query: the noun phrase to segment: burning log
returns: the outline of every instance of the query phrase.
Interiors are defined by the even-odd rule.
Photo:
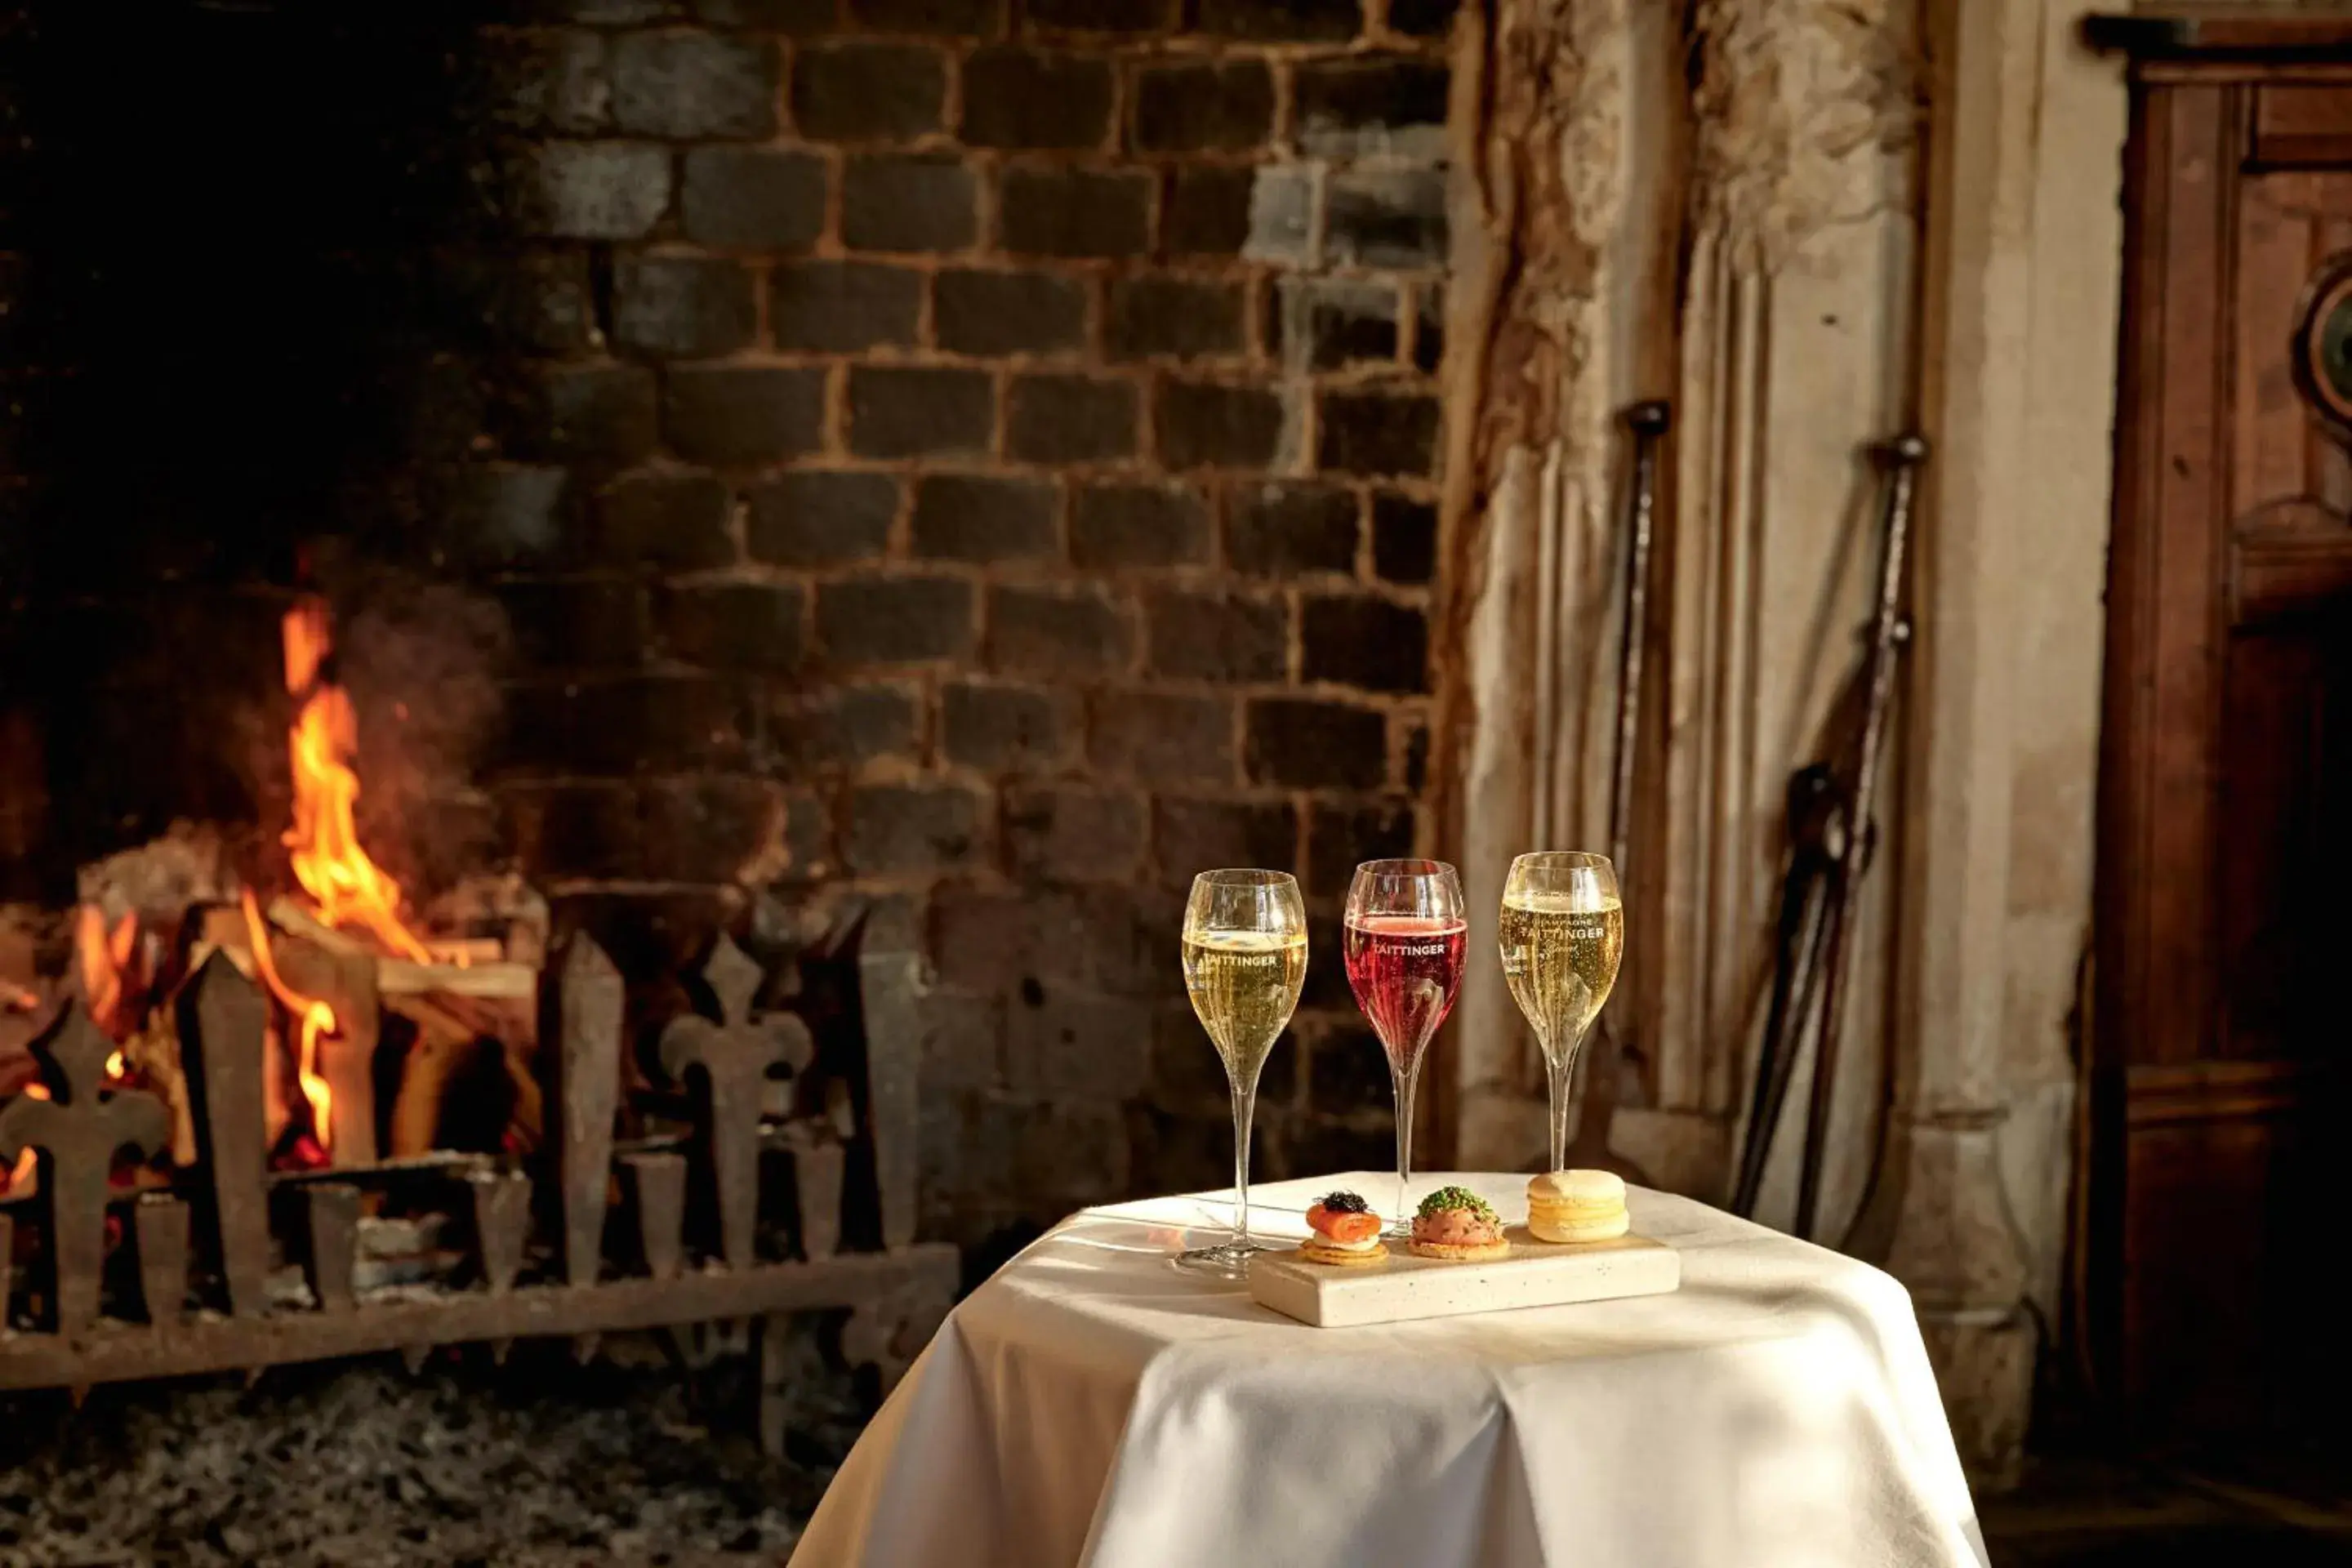
[[[376,972],[375,984],[381,994],[407,996],[434,994],[490,1000],[528,1000],[536,995],[538,972],[530,964],[505,961],[499,945],[487,939],[468,939],[452,943],[425,942],[429,962],[375,954],[366,945],[318,920],[290,899],[279,897],[268,907],[268,920],[279,930],[336,954],[373,960]]]

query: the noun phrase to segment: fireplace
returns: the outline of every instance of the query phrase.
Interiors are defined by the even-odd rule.
[[[109,1173],[94,1329],[60,1333],[40,1162],[0,1200],[19,1254],[11,1353],[58,1384],[262,1361],[223,1273],[223,1221],[261,1225],[261,1322],[332,1322],[284,1353],[603,1336],[633,1324],[781,1313],[790,1280],[874,1280],[853,1351],[884,1363],[921,1329],[900,1291],[943,1279],[922,1243],[955,1243],[969,1275],[1076,1205],[1218,1182],[1226,1172],[1224,1089],[1183,1004],[1174,939],[1183,884],[1205,864],[1296,868],[1328,952],[1354,861],[1428,847],[1441,589],[1453,4],[1396,1],[499,0],[363,12],[278,0],[173,0],[127,29],[63,0],[0,6],[7,184],[0,206],[0,954],[2,1094],[37,1082],[66,1110],[96,1015],[96,1095],[161,1107],[162,1142]],[[1264,1088],[1259,1168],[1277,1177],[1385,1159],[1387,1079],[1343,990],[1316,981]],[[304,714],[358,784],[349,837],[398,893],[391,921],[329,904],[299,870]],[[202,1096],[223,1028],[259,1043],[255,1135],[215,1133]],[[762,1068],[757,1126],[707,1111],[714,1037]],[[150,1322],[144,1282],[186,1237],[190,1295],[168,1335]],[[614,1057],[608,1173],[568,1141],[600,1110],[579,1069]],[[230,1147],[265,1196],[243,1210],[208,1194]],[[743,1172],[762,1183],[743,1255]],[[289,617],[332,644],[288,651]]]

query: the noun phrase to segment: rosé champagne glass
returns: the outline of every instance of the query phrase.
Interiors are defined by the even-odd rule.
[[[1410,1234],[1411,1146],[1418,1077],[1431,1040],[1454,1004],[1464,973],[1467,931],[1461,885],[1454,867],[1440,861],[1412,858],[1370,861],[1357,867],[1348,898],[1344,928],[1345,967],[1356,999],[1383,1046],[1391,1068],[1396,1108],[1398,1198],[1389,1234]]]
[[[1260,1070],[1296,1008],[1305,978],[1307,947],[1303,903],[1296,879],[1286,873],[1255,869],[1220,869],[1199,873],[1192,884],[1182,931],[1182,960],[1189,999],[1225,1068],[1232,1097],[1235,1161],[1234,1228],[1228,1243],[1181,1252],[1174,1261],[1186,1269],[1227,1279],[1245,1279],[1249,1256],[1261,1249],[1249,1235],[1248,1166],[1251,1123]]]
[[[1499,943],[1501,963],[1512,996],[1535,1032],[1548,1068],[1551,1171],[1565,1164],[1570,1081],[1580,1048],[1612,989],[1622,961],[1624,935],[1622,900],[1613,864],[1605,856],[1576,851],[1542,851],[1517,856],[1507,873],[1500,913]]]

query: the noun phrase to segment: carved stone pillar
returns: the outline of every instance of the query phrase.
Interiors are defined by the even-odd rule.
[[[2032,1295],[2052,1321],[2071,1159],[2068,1026],[2087,920],[2120,236],[2116,195],[2125,100],[2116,70],[2084,55],[2074,38],[2084,6],[2059,0],[1939,1],[1930,11],[1937,61],[1923,327],[1923,413],[1935,447],[1913,594],[1916,623],[1894,1038],[1897,1092],[1880,1179],[1847,1244],[1910,1285],[1966,1460],[1992,1485],[2012,1479],[2021,1454],[2038,1337]]]

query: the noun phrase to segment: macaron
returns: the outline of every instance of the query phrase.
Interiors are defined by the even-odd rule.
[[[1629,1227],[1624,1183],[1613,1173],[1597,1170],[1569,1170],[1544,1173],[1530,1179],[1528,1189],[1529,1231],[1538,1240],[1558,1245],[1604,1241],[1626,1235]]]

